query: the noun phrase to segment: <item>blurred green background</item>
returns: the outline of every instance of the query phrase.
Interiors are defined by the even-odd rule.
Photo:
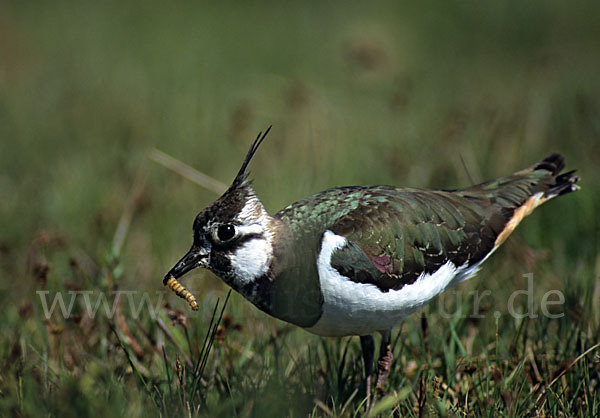
[[[522,283],[522,273],[535,272],[540,294],[552,288],[566,292],[568,308],[580,313],[563,321],[583,320],[595,339],[599,320],[594,290],[600,272],[598,211],[600,204],[600,5],[597,1],[464,1],[315,2],[127,2],[108,1],[2,2],[0,8],[0,271],[2,379],[0,397],[4,410],[28,416],[34,409],[35,377],[28,387],[18,376],[35,376],[45,363],[78,381],[95,363],[105,370],[112,360],[97,353],[88,336],[59,342],[42,318],[37,289],[110,288],[109,274],[121,289],[162,290],[162,276],[190,245],[193,216],[218,196],[149,160],[148,154],[154,147],[227,184],[232,180],[255,134],[272,124],[274,128],[251,165],[256,190],[270,212],[307,195],[335,185],[388,184],[433,188],[456,188],[516,171],[554,152],[565,154],[568,168],[579,169],[582,191],[554,201],[530,216],[478,277],[462,289],[494,289],[494,308],[502,309],[504,299]],[[269,339],[278,328],[290,331],[289,341],[320,343],[318,339],[265,316],[234,294],[226,311],[246,329],[237,338]],[[226,286],[209,273],[197,271],[186,280],[202,302],[201,313],[187,316],[203,334],[217,298],[226,295]],[[121,253],[111,247],[118,222],[129,209],[132,216]],[[68,363],[62,350],[79,345],[85,353]],[[142,404],[129,399],[112,412],[119,413]],[[169,295],[170,305],[188,313],[181,300]],[[66,380],[57,371],[56,386],[64,389]],[[57,320],[65,333],[74,325]],[[18,359],[22,369],[12,370]]]

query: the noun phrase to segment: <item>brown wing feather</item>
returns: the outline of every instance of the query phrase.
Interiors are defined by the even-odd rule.
[[[537,206],[550,198],[577,189],[574,183],[578,180],[571,172],[560,175],[565,163],[560,155],[553,154],[538,164],[509,176],[458,191],[429,191],[383,187],[364,188],[354,209],[338,219],[330,228],[335,233],[348,238],[349,244],[332,255],[332,266],[352,281],[375,284],[383,291],[396,290],[412,283],[423,273],[432,273],[449,261],[458,266],[470,266],[482,260],[506,239],[522,218],[528,214]],[[542,196],[534,201],[532,196]]]

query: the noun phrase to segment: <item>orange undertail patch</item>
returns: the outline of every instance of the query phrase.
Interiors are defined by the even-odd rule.
[[[523,205],[516,209],[511,219],[507,223],[502,231],[498,236],[494,244],[494,250],[500,246],[510,235],[522,220],[524,218],[533,212],[533,210],[556,195],[546,196],[545,197],[543,192],[539,192],[529,198]]]

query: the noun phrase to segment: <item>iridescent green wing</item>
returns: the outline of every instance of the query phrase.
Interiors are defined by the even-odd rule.
[[[449,260],[456,266],[470,266],[482,260],[506,239],[519,222],[537,206],[551,198],[578,189],[574,183],[579,179],[571,172],[559,174],[564,167],[564,158],[554,153],[535,165],[511,175],[457,191],[429,191],[383,187],[365,188],[362,192],[355,209],[338,218],[330,229],[335,233],[347,238],[349,244],[333,254],[331,264],[342,274],[357,282],[374,284],[384,291],[400,288],[415,281],[421,274],[433,273]]]
[[[357,209],[340,218],[330,227],[331,231],[348,239],[348,244],[333,254],[331,263],[340,273],[354,281],[374,284],[382,290],[399,289],[405,285],[413,283],[421,274],[433,273],[449,260],[457,266],[471,265],[484,258],[493,248],[495,239],[506,223],[505,218],[490,208],[488,199],[469,199],[451,192],[443,192],[399,189],[388,187],[376,187],[364,190]]]

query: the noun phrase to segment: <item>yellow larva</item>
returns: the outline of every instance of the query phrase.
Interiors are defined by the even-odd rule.
[[[173,291],[180,297],[186,300],[192,309],[192,310],[196,311],[199,309],[197,300],[194,295],[190,292],[181,284],[178,281],[175,277],[171,276],[166,282],[165,285]]]

